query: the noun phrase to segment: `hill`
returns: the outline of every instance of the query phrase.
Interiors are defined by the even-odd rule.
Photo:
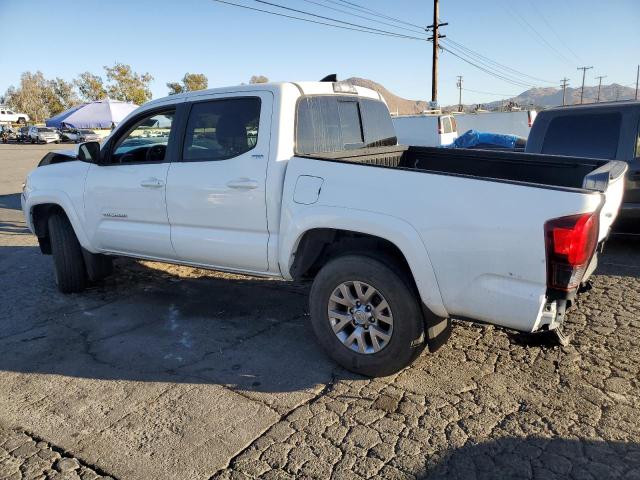
[[[562,105],[562,89],[553,87],[532,88],[514,97],[483,104],[483,108],[489,110],[500,109],[502,105],[512,101],[522,107],[532,106],[539,109]],[[347,78],[346,81],[355,85],[372,89],[380,93],[386,101],[392,114],[404,115],[421,113],[428,108],[428,102],[420,100],[412,100],[403,98],[394,94],[382,85],[372,80],[357,77]],[[634,98],[635,89],[614,83],[609,85],[602,85],[600,93],[600,102],[606,101],[629,100]],[[568,87],[566,91],[566,104],[576,104],[580,102],[580,88]],[[593,103],[597,100],[598,86],[585,86],[584,95],[584,103]],[[465,110],[473,110],[478,104],[464,104]],[[443,107],[443,110],[457,110],[457,105]]]
[[[397,113],[401,115],[416,114],[425,111],[428,107],[428,103],[420,100],[411,100],[400,97],[392,93],[380,84],[371,80],[355,77],[346,79],[346,81],[354,85],[372,89],[380,93],[386,101],[390,111],[393,114]]]

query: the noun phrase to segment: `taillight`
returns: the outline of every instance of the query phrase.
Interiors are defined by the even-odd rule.
[[[599,216],[596,212],[592,213],[562,217],[550,220],[545,223],[545,230],[547,265],[547,287],[568,291],[579,286],[596,248],[599,229]]]

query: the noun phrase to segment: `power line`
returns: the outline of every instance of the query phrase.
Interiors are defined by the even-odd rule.
[[[441,46],[444,50],[474,66],[481,69],[483,71],[510,83],[521,87],[530,88],[536,86],[532,82],[523,80],[505,72],[496,71],[495,66],[489,65],[481,59],[477,59],[472,57],[468,54],[457,47],[444,41],[443,42],[444,46]]]
[[[338,8],[332,7],[328,5],[312,0],[302,0],[308,3],[312,4],[348,15],[364,19],[369,21],[388,26],[395,28],[397,28],[414,33],[422,33],[425,31],[423,29],[419,32],[412,28],[408,28],[397,25],[372,18],[371,19],[372,14],[366,14],[370,16],[369,17]]]
[[[469,54],[477,56],[483,59],[487,62],[505,70],[509,71],[521,76],[544,83],[553,84],[555,83],[553,82],[529,75],[525,73],[508,66],[500,63],[473,50],[449,38],[445,41],[447,42],[469,53]]]
[[[345,5],[352,9],[355,8],[362,11],[367,11],[373,13],[382,18],[418,28],[423,30],[423,26],[418,25],[396,18],[389,16],[385,14],[372,9],[368,7],[361,6],[356,3],[344,0],[340,0],[340,4]],[[332,3],[338,3],[332,0],[326,0]]]
[[[468,59],[456,53],[445,46],[440,46],[443,50],[458,58],[467,63],[477,68],[490,75],[500,79],[506,82],[522,87],[530,87],[533,85],[524,84],[513,80],[484,67],[475,63]]]
[[[555,28],[551,24],[543,13],[535,4],[534,0],[529,0],[529,2],[532,7],[540,17],[550,30],[560,42],[578,61],[582,61],[580,57],[575,52],[560,36]]]
[[[533,32],[544,44],[546,46],[558,56],[566,62],[575,65],[575,64],[564,55],[556,48],[526,20],[523,16],[519,14],[515,7],[511,11],[511,5],[502,3],[504,10],[526,28]]]
[[[323,22],[280,13],[239,4],[224,0],[211,0],[218,3],[219,3],[259,12],[290,19],[332,27],[347,30],[354,31],[376,35],[390,37],[423,41],[427,41],[426,39],[422,38],[406,36],[407,35],[389,33],[389,34],[369,30],[368,27],[355,28]]]
[[[518,94],[512,95],[514,94],[507,94],[490,92],[482,91],[475,90],[466,88],[462,88],[462,90],[470,92],[489,95],[498,96],[502,97],[513,98],[518,96]]]
[[[369,27],[328,17],[281,5],[269,2],[265,0],[253,0],[256,2],[278,8],[293,12],[339,23],[355,27],[368,29],[377,32],[383,33],[389,35],[394,35],[398,36],[426,41],[426,39],[412,36],[406,36],[406,35],[379,29],[373,27]]]

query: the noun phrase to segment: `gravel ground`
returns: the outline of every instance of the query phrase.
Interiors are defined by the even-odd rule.
[[[568,314],[569,347],[560,348],[544,337],[519,335],[499,328],[456,322],[450,342],[435,354],[423,353],[414,365],[393,376],[376,380],[355,376],[337,367],[318,350],[308,325],[307,287],[148,262],[118,261],[112,278],[81,295],[62,296],[53,287],[50,257],[41,257],[17,210],[19,186],[25,171],[38,160],[46,147],[0,147],[0,170],[9,174],[0,179],[0,397],[0,480],[58,478],[181,479],[204,478],[505,478],[640,479],[640,240],[611,239],[590,289]]]
[[[218,474],[218,478],[415,478],[505,478],[640,479],[640,338],[640,246],[635,242],[613,242],[590,291],[580,297],[577,307],[568,314],[567,333],[574,338],[570,346],[562,348],[549,344],[547,339],[511,334],[500,329],[457,323],[450,343],[435,354],[423,355],[412,367],[391,378],[362,381],[342,380],[329,385],[323,395],[290,413],[233,460],[229,468]]]

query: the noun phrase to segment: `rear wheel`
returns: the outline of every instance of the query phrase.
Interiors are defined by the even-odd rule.
[[[26,123],[26,119],[23,117],[19,117],[17,123],[22,125]]]
[[[54,267],[56,283],[59,290],[63,293],[75,293],[80,292],[85,289],[87,281],[87,275],[81,247],[73,229],[67,217],[61,213],[55,213],[49,217],[48,223],[51,248],[54,261]]]
[[[400,269],[364,255],[349,255],[334,259],[324,266],[315,278],[310,295],[310,305],[312,326],[320,344],[331,357],[346,369],[368,376],[383,376],[392,374],[410,364],[420,353],[424,347],[424,335],[423,318],[413,288]]]

